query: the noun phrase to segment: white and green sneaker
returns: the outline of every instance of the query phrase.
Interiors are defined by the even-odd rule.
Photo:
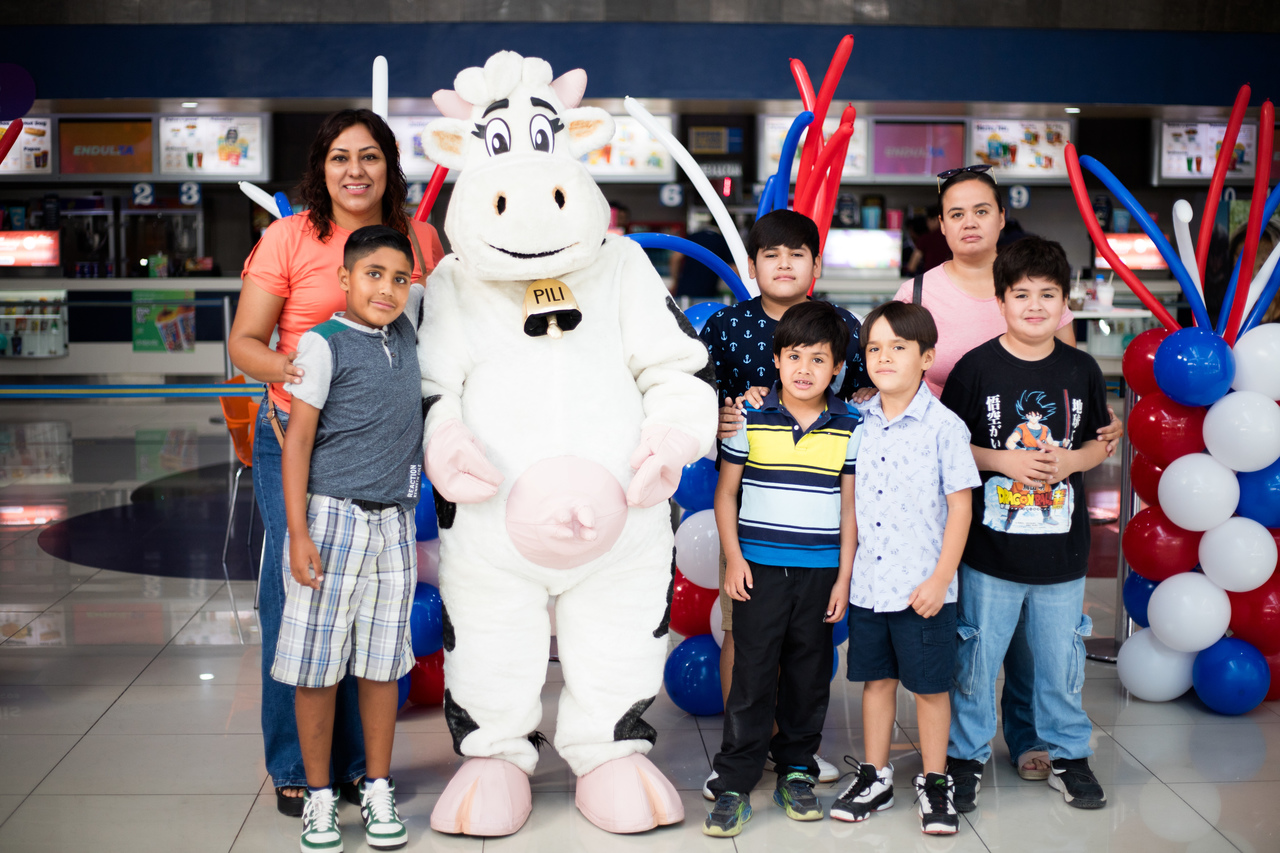
[[[330,787],[314,794],[308,790],[304,799],[300,848],[303,853],[343,853],[343,842],[338,820],[336,796]]]
[[[395,792],[394,782],[388,778],[364,783],[361,789],[361,813],[365,822],[367,843],[372,847],[378,849],[392,849],[403,847],[407,842],[407,830],[405,824],[399,819],[396,809],[394,796]]]

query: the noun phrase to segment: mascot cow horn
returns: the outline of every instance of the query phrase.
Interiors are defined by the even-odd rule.
[[[587,81],[580,69],[553,81],[548,62],[503,51],[456,75],[455,90],[435,93],[444,117],[427,125],[423,141],[429,158],[459,173],[444,225],[453,249],[429,278],[420,338],[427,474],[434,486],[441,541],[440,587],[445,606],[446,715],[457,753],[466,757],[432,812],[431,825],[440,832],[487,836],[510,834],[520,828],[532,807],[528,777],[535,769],[550,637],[547,598],[555,594],[558,649],[564,677],[553,745],[577,776],[576,805],[590,821],[611,832],[636,832],[683,820],[681,800],[664,775],[646,758],[657,732],[641,717],[661,689],[673,568],[673,536],[668,505],[683,468],[709,450],[718,418],[707,352],[670,298],[642,249],[629,239],[607,236],[608,204],[579,158],[612,139],[614,121],[601,109],[577,106]]]

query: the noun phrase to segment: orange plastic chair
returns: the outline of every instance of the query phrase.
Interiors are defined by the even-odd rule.
[[[228,520],[222,555],[222,566],[238,632],[243,643],[238,613],[227,566],[227,556],[233,531],[240,479],[243,473],[252,468],[252,451],[256,418],[253,398],[247,397],[218,397],[239,465],[235,472],[228,510]],[[249,529],[249,540],[251,538],[255,500],[250,504]],[[228,384],[244,384],[245,380],[242,375],[228,380]],[[252,553],[250,544],[249,561],[252,566]]]

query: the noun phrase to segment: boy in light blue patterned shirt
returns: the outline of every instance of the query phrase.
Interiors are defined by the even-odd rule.
[[[938,332],[930,313],[920,305],[889,301],[870,312],[863,324],[868,373],[879,392],[865,407],[855,498],[858,541],[850,588],[848,679],[863,682],[864,763],[829,811],[833,818],[857,823],[893,805],[893,768],[888,759],[899,682],[916,696],[924,772],[913,779],[923,833],[952,835],[958,828],[953,785],[945,773],[950,716],[949,690],[956,660],[956,574],[966,540],[972,511],[971,490],[981,482],[969,445],[969,432],[963,421],[934,398],[922,377],[933,361]]]

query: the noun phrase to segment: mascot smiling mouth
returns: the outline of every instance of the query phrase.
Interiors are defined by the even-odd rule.
[[[557,249],[544,252],[530,253],[521,253],[508,250],[485,243],[490,247],[509,256],[519,259],[532,259],[548,257],[559,253],[579,244],[575,242],[564,247]]]

